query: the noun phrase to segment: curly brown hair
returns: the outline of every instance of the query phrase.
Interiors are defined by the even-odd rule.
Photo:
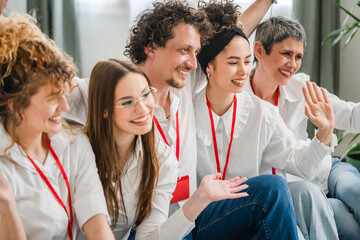
[[[45,84],[52,84],[54,87],[54,91],[61,91],[65,87],[67,91],[71,91],[74,87],[71,81],[75,73],[74,71],[75,67],[71,57],[62,53],[55,45],[54,41],[45,36],[36,25],[35,15],[19,14],[12,14],[8,17],[0,16],[0,116],[0,121],[13,140],[13,146],[15,137],[15,128],[21,123],[22,119],[21,112],[29,106],[31,97],[36,94],[40,87]],[[8,106],[11,101],[11,108]]]
[[[185,23],[193,26],[198,30],[201,37],[201,42],[203,45],[210,36],[211,30],[211,25],[207,20],[205,13],[190,6],[187,2],[175,0],[171,0],[166,2],[153,2],[153,8],[144,11],[138,16],[136,24],[132,27],[129,39],[126,47],[125,48],[124,54],[130,58],[133,63],[139,64],[145,61],[147,56],[144,51],[144,46],[159,47],[165,47],[167,41],[173,37],[172,29],[180,23]]]
[[[208,1],[199,1],[198,5],[198,9],[205,12],[208,19],[212,25],[213,33],[211,34],[216,34],[222,32],[223,30],[232,28],[236,27],[242,30],[244,26],[238,22],[238,18],[241,14],[240,10],[240,6],[236,5],[232,0],[223,0],[219,1],[213,0]]]

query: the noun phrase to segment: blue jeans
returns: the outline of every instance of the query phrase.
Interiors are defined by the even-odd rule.
[[[360,232],[360,209],[359,205],[360,197],[360,174],[357,169],[350,164],[338,161],[339,159],[333,158],[332,168],[331,169],[328,180],[328,186],[329,190],[328,197],[337,199],[346,205],[341,207],[341,203],[335,201],[331,202],[334,211],[335,217],[340,239],[354,239],[354,234]],[[349,213],[353,214],[352,218]]]
[[[336,223],[334,219],[334,213],[332,207],[323,191],[316,185],[310,182],[300,180],[288,183],[289,188],[293,199],[295,214],[297,220],[297,224],[303,235],[305,240],[309,240],[328,239],[335,240],[339,239],[338,234]]]
[[[245,183],[249,185],[249,188],[245,190],[249,195],[248,197],[221,201],[211,203],[198,217],[195,222],[195,227],[192,232],[193,240],[213,240],[224,239],[229,240],[236,239],[248,239],[257,233],[257,239],[288,239],[286,240],[298,239],[296,223],[291,196],[286,182],[282,177],[270,175],[262,175],[250,179]]]

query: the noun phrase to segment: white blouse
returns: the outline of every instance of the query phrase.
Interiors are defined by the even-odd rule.
[[[20,146],[16,144],[7,151],[7,155],[12,159],[14,163],[11,162],[4,157],[4,151],[11,143],[11,139],[1,124],[0,127],[0,174],[11,183],[15,197],[18,209],[25,231],[28,240],[49,239],[58,240],[69,239],[67,228],[68,224],[68,218],[64,210],[53,195]],[[74,215],[74,222],[72,227],[74,239],[80,232],[80,230],[88,220],[96,215],[101,214],[108,216],[106,204],[100,180],[98,176],[94,155],[90,144],[85,136],[80,134],[74,135],[64,130],[50,138],[52,148],[58,157],[67,175],[69,181]],[[68,194],[68,190],[60,170],[55,160],[50,151],[43,166],[36,159],[32,159],[43,172],[66,206],[69,213]]]
[[[193,105],[190,87],[188,83],[184,88],[180,89],[170,88],[170,97],[171,101],[170,112],[170,119],[166,118],[164,109],[158,105],[155,105],[154,113],[163,131],[170,146],[174,153],[176,152],[176,112],[178,111],[180,139],[179,174],[179,178],[188,175],[190,183],[190,196],[193,194],[197,187],[196,175],[197,159],[197,145],[195,131],[195,121]],[[170,215],[183,205],[186,200],[184,200],[171,204],[170,211]],[[162,138],[156,126],[155,127],[155,132],[160,140]]]
[[[155,105],[154,113],[172,150],[176,153],[176,113],[178,110],[179,118],[180,145],[179,178],[188,175],[190,184],[190,197],[197,188],[196,183],[196,176],[197,150],[195,130],[195,122],[192,98],[191,93],[191,87],[188,83],[184,88],[180,89],[170,88],[170,97],[171,101],[170,112],[170,118],[166,119],[165,111],[159,105]],[[72,81],[80,86],[75,88],[68,99],[70,110],[67,112],[63,113],[63,117],[84,125],[86,121],[88,100],[88,87],[89,83],[88,79],[74,77]],[[184,204],[185,200],[171,204],[169,214],[170,216],[172,214]],[[156,126],[155,127],[155,132],[158,137],[162,138]]]
[[[158,183],[152,201],[152,209],[150,214],[139,226],[135,227],[136,207],[138,196],[138,191],[141,178],[141,170],[143,158],[142,140],[138,137],[136,144],[135,150],[127,162],[125,167],[127,170],[121,178],[121,184],[123,193],[127,219],[124,212],[120,208],[119,213],[119,218],[115,228],[113,231],[116,239],[128,239],[131,228],[136,228],[136,239],[152,239],[156,240],[167,239],[181,239],[194,228],[194,222],[189,222],[184,215],[182,209],[178,209],[168,220],[169,205],[176,185],[178,173],[178,165],[176,157],[170,148],[161,140],[156,139],[156,147],[158,154],[160,167]],[[118,196],[120,199],[120,192]]]
[[[311,142],[295,140],[293,134],[289,131],[279,115],[277,108],[250,93],[243,91],[237,95],[237,109],[234,136],[227,170],[226,179],[236,176],[241,176],[252,177],[261,174],[269,173],[267,165],[302,177],[306,179],[313,179],[316,171],[320,164],[323,157],[333,151],[333,148],[327,147],[316,138]],[[205,175],[217,172],[211,128],[208,109],[206,103],[205,88],[194,97],[196,124],[196,128],[198,147],[198,168],[197,173],[199,182]],[[221,117],[212,112],[218,145],[221,172],[223,172],[230,136],[233,108],[232,104],[225,114]]]
[[[279,87],[280,92],[278,106],[280,114],[289,130],[294,133],[294,136],[298,139],[309,141],[307,134],[307,126],[308,120],[304,112],[306,102],[302,92],[302,86],[306,86],[306,81],[310,81],[310,77],[302,72],[294,75],[287,83],[288,84]],[[329,99],[334,111],[335,119],[335,128],[352,132],[360,132],[360,103],[347,102],[340,99],[335,95],[327,92]],[[318,169],[317,176],[312,182],[320,186],[327,194],[327,180],[330,170],[327,166],[331,166],[331,156],[329,153],[323,160],[323,166]],[[299,178],[288,174],[287,179],[291,181],[299,180]],[[249,82],[246,87],[247,91],[252,92]]]

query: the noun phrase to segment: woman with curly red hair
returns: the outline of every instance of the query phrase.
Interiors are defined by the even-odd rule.
[[[14,14],[8,17],[0,17],[0,162],[0,239],[75,239],[80,227],[88,239],[114,239],[107,220],[107,210],[102,188],[97,172],[94,155],[87,139],[84,135],[75,134],[68,130],[63,130],[62,112],[67,111],[69,107],[64,95],[74,89],[71,80],[75,74],[72,59],[65,55],[55,46],[54,42],[41,33],[32,16]]]

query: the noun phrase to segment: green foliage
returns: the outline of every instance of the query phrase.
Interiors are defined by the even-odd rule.
[[[335,3],[337,6],[347,14],[347,17],[345,18],[341,28],[333,31],[327,35],[323,41],[323,43],[328,41],[332,39],[332,45],[336,45],[339,41],[347,36],[346,43],[345,41],[344,49],[349,44],[358,31],[360,27],[360,18],[356,16],[352,13],[356,7],[360,8],[360,0],[358,0],[358,2],[350,9],[352,10],[348,10],[339,4]],[[355,22],[349,23],[348,23],[349,19],[351,19]]]
[[[355,155],[359,155],[360,153],[360,142],[354,143],[354,142],[360,135],[360,133],[356,134],[355,135],[352,139],[351,139],[347,145],[348,149],[347,150],[343,155],[341,158],[342,159],[345,157]],[[340,144],[344,138],[346,136],[350,133],[347,132],[345,132],[341,134],[338,139],[338,144]],[[360,160],[359,158],[358,160]]]

